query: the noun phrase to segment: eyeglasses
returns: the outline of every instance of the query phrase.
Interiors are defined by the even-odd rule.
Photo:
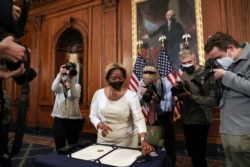
[[[156,72],[154,71],[143,71],[143,74],[156,74]]]

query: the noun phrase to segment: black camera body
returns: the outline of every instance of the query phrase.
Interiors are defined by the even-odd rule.
[[[220,63],[219,63],[214,59],[208,59],[205,63],[205,67],[202,73],[194,77],[191,81],[192,82],[197,86],[199,87],[203,87],[209,79],[213,73],[213,69],[224,69]]]
[[[5,64],[10,71],[13,71],[17,69],[21,66],[22,63],[24,63],[25,71],[25,73],[16,77],[13,77],[14,81],[19,85],[23,85],[25,81],[26,83],[27,81],[27,83],[33,80],[37,75],[36,71],[32,68],[31,68],[29,63],[30,61],[30,60],[27,61],[23,59],[23,60],[16,62],[18,63],[13,63],[6,61],[5,60]],[[28,58],[29,59],[30,55],[29,57],[29,53],[26,47],[26,54]]]
[[[152,83],[148,84],[144,87],[148,89],[146,91],[143,95],[143,98],[146,103],[148,103],[152,100],[153,92],[157,93],[157,91],[156,86]]]
[[[190,87],[187,81],[183,80],[181,81],[177,81],[177,85],[178,86],[174,87],[171,88],[172,96],[179,96],[180,94],[185,92],[184,88],[188,90],[190,90]]]
[[[75,63],[69,62],[62,68],[67,68],[65,69],[69,70],[69,75],[74,76],[78,75],[77,74],[76,66]]]

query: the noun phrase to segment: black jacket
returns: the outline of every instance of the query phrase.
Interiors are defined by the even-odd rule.
[[[14,30],[15,21],[14,20],[12,15],[12,11],[13,1],[11,0],[0,0],[0,28],[3,28],[10,31],[11,32],[15,31]]]

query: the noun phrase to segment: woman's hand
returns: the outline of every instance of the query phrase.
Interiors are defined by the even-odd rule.
[[[98,129],[99,128],[103,131],[101,132],[103,137],[107,137],[106,136],[110,130],[111,131],[113,130],[108,126],[102,122],[101,121],[98,125]]]
[[[153,151],[155,151],[154,147],[150,145],[147,141],[141,141],[141,142],[142,151],[143,155],[146,155],[152,152]]]

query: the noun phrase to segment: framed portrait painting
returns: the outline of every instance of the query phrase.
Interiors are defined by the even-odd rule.
[[[162,44],[159,38],[163,35],[167,37],[166,40],[167,41],[164,46],[169,57],[170,61],[175,69],[176,71],[180,65],[179,55],[179,51],[185,48],[183,44],[188,39],[184,37],[184,34],[188,34],[190,35],[188,46],[191,49],[196,52],[200,64],[204,64],[205,61],[204,56],[202,15],[201,8],[201,4],[200,0],[132,0],[132,39],[133,59],[133,63],[137,57],[138,41],[141,45],[141,51],[143,58],[145,58],[147,64],[156,66],[158,58]],[[170,13],[174,16],[171,22],[171,26],[168,25],[167,14]],[[174,25],[178,24],[178,26]]]

